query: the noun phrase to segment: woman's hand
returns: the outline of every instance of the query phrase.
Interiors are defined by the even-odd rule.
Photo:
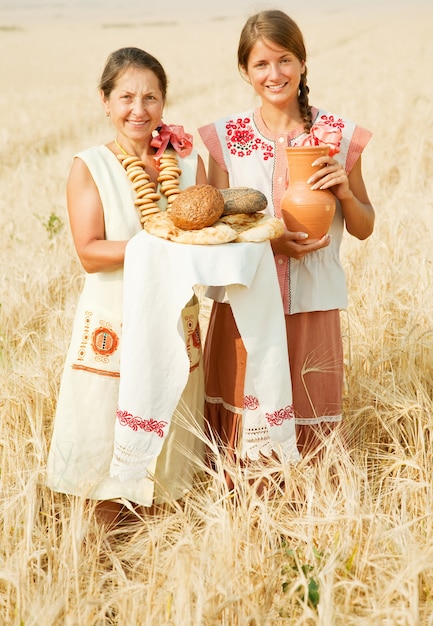
[[[365,239],[372,233],[375,219],[375,213],[368,196],[362,176],[361,163],[361,156],[357,160],[348,175],[343,166],[334,157],[327,156],[316,159],[311,165],[320,167],[307,181],[313,189],[330,189],[339,200],[348,232],[359,239]]]
[[[304,242],[307,236],[306,233],[300,232],[293,232],[287,231],[280,237],[272,240],[271,244],[274,255],[282,255],[299,260],[308,254],[315,251],[328,246],[330,242],[330,235],[325,235],[320,239],[310,243]]]
[[[331,189],[335,196],[341,201],[345,200],[353,195],[350,189],[348,176],[344,167],[335,158],[328,156],[317,158],[311,165],[320,167],[307,181],[313,190],[322,189]]]

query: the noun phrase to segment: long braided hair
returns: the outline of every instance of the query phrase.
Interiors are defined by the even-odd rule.
[[[238,50],[238,68],[243,71],[247,68],[249,56],[254,45],[258,39],[266,39],[289,51],[297,57],[300,62],[306,62],[306,50],[302,33],[297,24],[285,13],[279,10],[264,10],[250,17],[245,24],[240,35]],[[309,103],[309,88],[307,84],[307,66],[300,79],[298,98],[299,105],[305,132],[309,132],[312,125],[311,107]]]

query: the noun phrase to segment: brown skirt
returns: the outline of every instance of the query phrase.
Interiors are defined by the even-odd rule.
[[[302,455],[315,454],[326,442],[326,438],[342,420],[343,356],[339,310],[332,310],[285,315],[294,406],[298,449]],[[206,399],[205,406],[205,417],[212,435],[218,439],[222,451],[232,458],[236,453],[238,435],[242,424],[242,414],[246,360],[246,352],[229,304],[213,302],[204,350],[205,386]]]

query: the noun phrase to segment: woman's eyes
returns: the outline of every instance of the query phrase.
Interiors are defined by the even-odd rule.
[[[127,102],[131,102],[133,99],[133,97],[127,94],[121,96],[121,100]],[[156,97],[153,95],[148,95],[143,98],[144,101],[152,102],[156,101]]]
[[[258,63],[254,66],[258,69],[262,69],[268,66],[269,64],[268,62],[263,61]],[[292,60],[293,59],[286,57],[288,58],[283,58],[279,60],[280,64],[290,64]]]

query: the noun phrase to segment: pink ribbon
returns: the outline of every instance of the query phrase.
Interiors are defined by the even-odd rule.
[[[191,153],[193,145],[193,137],[190,133],[185,133],[183,126],[177,125],[170,125],[162,124],[158,129],[158,134],[154,136],[151,142],[151,146],[156,147],[157,151],[154,158],[158,161],[169,144],[170,143],[174,150],[182,157],[186,157]]]
[[[305,146],[326,145],[330,146],[329,155],[333,156],[339,152],[342,135],[341,129],[336,127],[332,127],[328,124],[323,122],[318,122],[312,126],[310,130],[310,134],[301,141],[298,145]]]

